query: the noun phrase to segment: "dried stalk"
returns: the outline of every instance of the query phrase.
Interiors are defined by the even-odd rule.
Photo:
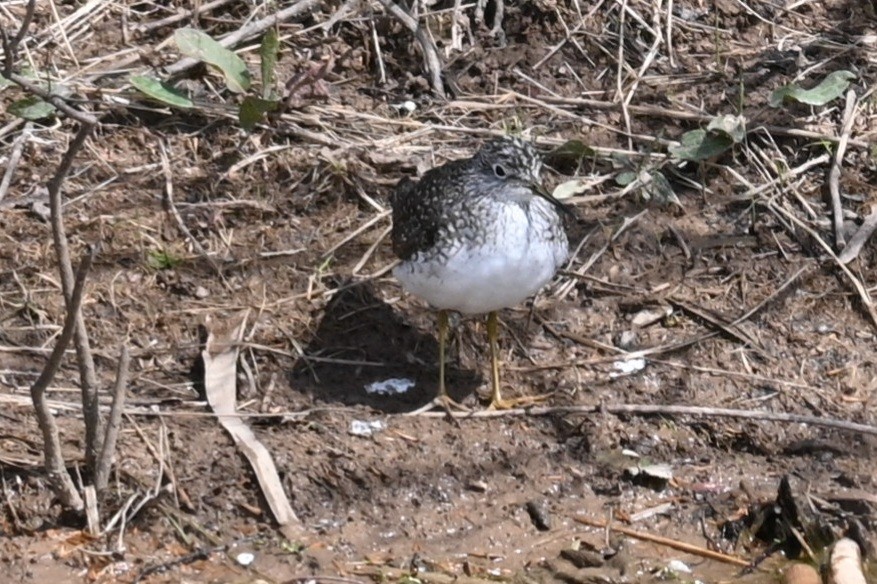
[[[70,144],[55,174],[48,184],[50,215],[54,245],[58,261],[64,295],[68,312],[71,311],[74,286],[74,277],[63,219],[61,188],[75,157],[93,130],[94,125],[82,124],[73,140]],[[100,450],[100,418],[98,408],[98,382],[84,318],[78,309],[75,315],[76,327],[74,339],[80,375],[81,395],[85,425],[85,457],[87,465],[93,472],[96,468],[97,454]]]
[[[75,278],[63,221],[61,189],[74,160],[98,122],[95,116],[72,106],[63,98],[35,85],[29,80],[13,72],[18,47],[26,35],[35,11],[35,0],[29,0],[21,27],[11,40],[4,31],[0,30],[5,57],[2,75],[32,95],[38,96],[80,123],[80,127],[64,155],[55,173],[47,184],[53,240],[58,261],[68,318],[74,320],[75,328],[73,335],[80,375],[83,410],[86,428],[85,443],[85,459],[90,470],[95,471],[97,454],[100,449],[100,422],[97,394],[98,383],[84,319],[78,306],[74,306]],[[46,448],[51,448],[47,441]]]
[[[434,92],[441,98],[445,98],[444,86],[442,79],[442,65],[436,47],[425,31],[413,17],[402,9],[392,0],[377,0],[387,11],[391,15],[412,32],[420,45],[423,55],[425,68],[429,74],[430,84]]]
[[[43,435],[45,464],[48,479],[54,492],[64,506],[78,511],[83,509],[84,504],[66,468],[61,450],[58,428],[45,397],[45,391],[57,372],[66,349],[74,333],[84,291],[84,283],[94,257],[93,247],[82,261],[77,271],[62,331],[48,360],[40,375],[31,388],[30,393],[38,423]]]
[[[125,402],[125,396],[128,380],[130,360],[130,355],[127,347],[123,344],[120,353],[113,392],[113,399],[102,448],[95,473],[94,486],[98,492],[104,490],[107,486],[118,436],[121,426],[121,420]]]
[[[829,172],[828,183],[832,207],[834,232],[836,249],[842,250],[846,244],[843,226],[843,211],[839,183],[842,163],[851,132],[855,117],[856,101],[856,92],[852,88],[847,92],[842,129],[833,161]]]

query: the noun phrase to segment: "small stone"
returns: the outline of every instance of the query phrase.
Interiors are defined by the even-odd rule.
[[[254,562],[255,558],[254,554],[249,552],[243,552],[236,555],[236,560],[238,564],[245,567],[250,565]]]
[[[675,559],[668,562],[667,569],[678,574],[690,574],[692,571],[690,567],[685,563],[680,560]]]
[[[578,549],[564,549],[560,551],[560,556],[570,562],[577,568],[590,568],[603,566],[605,562],[601,554],[594,551]]]
[[[210,294],[209,292],[206,288],[202,286],[198,286],[195,291],[195,297],[199,299],[203,299],[207,298]]]
[[[526,509],[535,527],[540,531],[547,531],[551,529],[551,518],[544,501],[536,500],[531,500],[526,503]]]
[[[627,330],[619,333],[614,337],[614,342],[617,347],[626,350],[630,350],[636,347],[635,346],[637,341],[637,335],[635,331],[631,330]]]
[[[646,309],[639,312],[634,315],[631,320],[632,326],[639,328],[646,327],[663,319],[672,314],[672,308],[668,307],[664,307],[657,309]]]

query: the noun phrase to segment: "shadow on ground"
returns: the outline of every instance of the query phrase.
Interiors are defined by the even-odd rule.
[[[438,343],[434,332],[423,333],[406,322],[405,316],[377,296],[369,283],[350,287],[338,292],[327,307],[310,344],[303,349],[307,358],[298,360],[291,373],[291,386],[320,401],[348,405],[365,405],[386,413],[399,413],[415,409],[433,400],[438,388]],[[480,374],[458,368],[451,359],[446,370],[449,393],[454,400],[461,401],[481,383]],[[415,386],[404,394],[378,395],[364,391],[367,384],[392,378],[406,378],[415,381]]]

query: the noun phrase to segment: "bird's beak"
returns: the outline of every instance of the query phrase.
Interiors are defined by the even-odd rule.
[[[544,188],[540,182],[532,181],[529,185],[537,195],[550,203],[562,212],[574,218],[574,213],[569,208],[569,207],[554,197]]]

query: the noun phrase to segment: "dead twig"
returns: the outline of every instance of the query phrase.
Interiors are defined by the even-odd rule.
[[[72,292],[62,330],[43,370],[30,389],[31,397],[36,417],[43,436],[43,446],[47,476],[55,494],[65,507],[78,511],[84,509],[84,504],[66,468],[61,449],[58,428],[45,396],[45,392],[57,372],[66,349],[75,331],[82,301],[86,277],[94,258],[93,247],[83,258],[76,273]]]
[[[842,250],[845,244],[843,229],[843,208],[841,202],[839,182],[842,162],[855,118],[856,102],[856,92],[851,88],[847,93],[843,124],[836,150],[829,174],[828,183],[832,206],[836,250]]]
[[[638,116],[667,118],[707,123],[713,120],[715,116],[696,112],[672,110],[662,106],[630,104],[626,108],[629,113]],[[762,129],[772,135],[802,138],[835,143],[840,141],[841,137],[798,128],[789,128],[771,125],[754,125],[749,123],[749,133]],[[610,101],[597,100],[597,99],[542,96],[543,100],[553,104],[592,108],[599,110],[621,111],[621,105]],[[867,141],[850,139],[847,144],[860,148],[866,149],[870,147]]]
[[[58,168],[48,184],[50,215],[54,245],[59,267],[63,292],[68,312],[73,309],[72,303],[75,286],[75,281],[63,219],[61,188],[75,158],[95,126],[83,123],[66,151]],[[100,418],[98,408],[98,382],[84,318],[77,306],[74,316],[76,323],[74,339],[79,369],[84,420],[86,429],[85,436],[85,457],[87,465],[93,472],[100,447]]]
[[[8,190],[18,165],[23,149],[29,138],[32,126],[32,122],[27,122],[19,135],[14,142],[12,151],[9,157],[0,187],[0,201],[2,201]]]
[[[188,18],[196,18],[208,13],[215,9],[233,1],[234,0],[215,0],[200,5],[196,3],[194,8],[190,10],[183,10],[178,13],[156,21],[148,22],[140,25],[135,29],[139,32],[148,32],[162,27],[167,26]]]
[[[73,307],[75,279],[63,221],[61,188],[71,168],[73,161],[98,122],[96,116],[69,105],[66,100],[36,85],[13,71],[18,47],[27,33],[35,8],[35,0],[29,0],[21,27],[15,37],[11,39],[0,29],[5,56],[3,76],[18,85],[30,94],[38,96],[79,122],[80,126],[73,140],[69,145],[55,173],[47,184],[49,197],[52,233],[68,315],[75,320],[74,341],[79,369],[84,419],[86,428],[85,445],[86,465],[94,471],[100,439],[99,435],[100,421],[97,394],[97,378],[84,319],[77,305],[73,315],[69,314]]]
[[[59,110],[82,124],[88,126],[92,126],[96,125],[98,121],[96,117],[89,113],[78,109],[69,104],[66,99],[40,87],[21,75],[11,72],[7,75],[4,71],[4,77],[18,85],[28,93],[37,96],[56,107]]]
[[[857,231],[851,238],[848,244],[838,256],[838,260],[844,264],[848,264],[858,256],[864,244],[868,241],[875,230],[877,230],[877,205],[871,205],[871,211]]]
[[[870,295],[864,285],[837,256],[831,246],[821,238],[819,234],[803,221],[787,210],[772,201],[768,201],[767,206],[770,210],[805,231],[826,252],[837,265],[854,287],[871,320],[873,325],[877,328],[877,313]]]
[[[656,404],[609,404],[605,405],[561,406],[536,406],[528,408],[519,408],[504,410],[484,410],[473,412],[425,412],[417,415],[425,417],[434,417],[441,418],[449,415],[463,419],[492,418],[522,416],[545,416],[561,414],[576,415],[588,415],[597,413],[647,415],[720,417],[799,424],[831,428],[854,434],[859,433],[877,436],[877,427],[843,420],[814,416],[765,411]]]
[[[13,72],[14,66],[17,59],[17,54],[18,48],[28,31],[34,15],[36,6],[36,0],[29,0],[26,6],[24,16],[20,28],[14,37],[10,39],[7,35],[4,29],[0,28],[0,38],[2,38],[2,43],[5,58],[4,61],[3,76],[8,79]]]
[[[425,31],[413,17],[402,9],[392,0],[377,0],[385,9],[414,35],[420,46],[423,54],[425,68],[429,74],[430,84],[435,93],[442,98],[446,98],[442,77],[442,65],[436,47]]]
[[[699,546],[653,534],[643,532],[624,527],[601,519],[593,519],[581,516],[574,516],[573,520],[581,524],[603,529],[609,529],[633,538],[658,544],[708,559],[742,567],[750,567],[750,562],[741,558],[715,551]]]
[[[120,352],[116,375],[116,379],[113,391],[113,399],[102,447],[95,472],[94,486],[98,492],[104,490],[107,486],[118,436],[121,426],[121,420],[124,409],[126,392],[128,381],[130,357],[127,347],[123,344]]]
[[[173,218],[179,229],[189,241],[196,252],[209,263],[216,273],[222,278],[222,275],[218,265],[214,262],[213,258],[195,237],[186,225],[174,203],[173,197],[174,185],[172,172],[166,146],[164,141],[159,141],[162,168],[165,179],[165,186],[163,194],[163,202],[166,210]]]

